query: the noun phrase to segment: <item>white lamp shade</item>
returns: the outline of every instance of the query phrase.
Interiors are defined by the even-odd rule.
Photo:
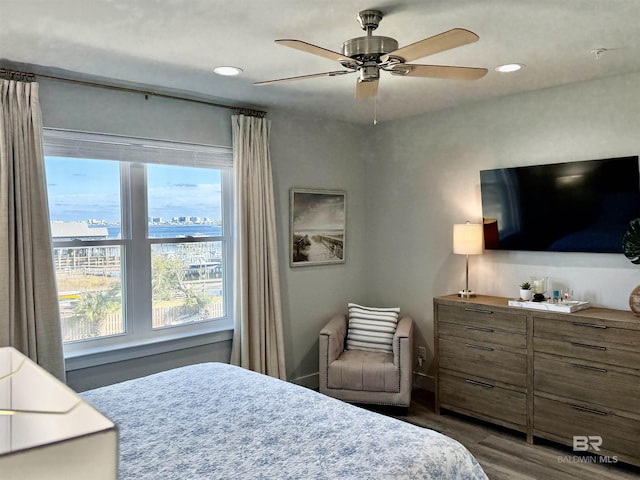
[[[96,410],[69,388],[12,347],[2,347],[0,351],[0,477],[4,480],[34,480],[38,479],[57,480],[117,480],[118,450],[118,439],[117,428],[113,422]]]
[[[453,224],[453,253],[458,254],[472,255],[477,254],[482,254],[483,250],[483,224],[476,224],[467,223],[463,224]]]

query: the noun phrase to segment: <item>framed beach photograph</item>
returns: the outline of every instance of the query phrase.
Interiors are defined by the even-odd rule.
[[[345,263],[346,220],[346,192],[337,190],[323,190],[292,188],[290,192],[290,267]]]

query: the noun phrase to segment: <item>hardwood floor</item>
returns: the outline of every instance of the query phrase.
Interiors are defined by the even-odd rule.
[[[455,439],[467,447],[478,460],[491,480],[640,480],[640,468],[622,464],[608,464],[578,463],[574,461],[574,453],[570,448],[539,440],[534,445],[527,443],[524,434],[516,432],[449,412],[445,412],[441,415],[436,415],[434,410],[433,393],[422,390],[413,391],[411,406],[406,417],[393,415],[400,419],[435,430]]]

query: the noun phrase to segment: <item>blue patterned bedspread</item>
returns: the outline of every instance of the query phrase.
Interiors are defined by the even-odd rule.
[[[120,480],[275,479],[412,479],[486,479],[485,474],[473,456],[459,443],[439,433],[353,406],[296,385],[222,363],[206,363],[173,370],[85,392],[81,395],[120,426]]]

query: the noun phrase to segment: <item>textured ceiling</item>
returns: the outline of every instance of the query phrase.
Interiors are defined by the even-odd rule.
[[[640,71],[640,0],[345,0],[341,1],[315,0],[0,0],[0,59],[72,71],[81,74],[184,91],[266,109],[275,106],[353,122],[371,122],[376,107],[379,121],[415,115],[471,101],[625,73]],[[372,99],[357,101],[353,99],[356,75],[328,77],[257,87],[252,82],[341,69],[338,63],[278,45],[272,40],[293,37],[338,52],[343,41],[364,34],[355,18],[358,10],[377,7],[385,16],[374,34],[392,37],[402,46],[456,27],[469,29],[481,36],[478,42],[418,60],[413,63],[486,67],[490,73],[475,82],[398,77],[382,72],[376,106]],[[212,68],[218,65],[235,65],[245,70],[241,77],[227,78],[213,75]],[[508,75],[496,73],[493,68],[508,61],[526,64],[525,70]],[[597,60],[592,49],[608,48]]]

